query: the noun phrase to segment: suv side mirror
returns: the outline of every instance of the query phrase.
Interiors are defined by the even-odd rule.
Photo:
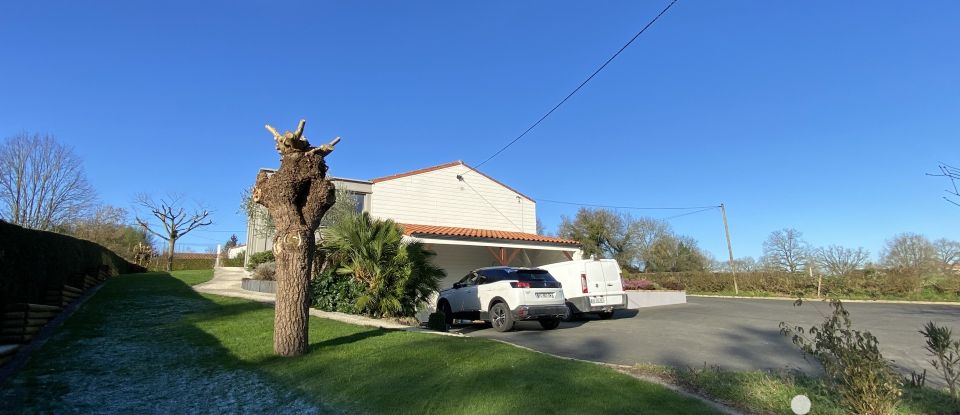
[[[453,288],[456,289],[462,288],[463,285],[459,282],[457,282],[453,284]]]

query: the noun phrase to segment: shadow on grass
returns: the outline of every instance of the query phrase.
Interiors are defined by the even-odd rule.
[[[599,366],[556,359],[490,341],[368,328],[310,317],[310,353],[296,358],[275,357],[272,352],[273,309],[255,302],[197,293],[183,282],[162,272],[124,276],[111,281],[73,317],[0,396],[12,412],[148,412],[260,412],[279,413],[330,412],[332,406],[349,412],[394,413],[645,413],[649,414],[710,413],[700,401],[682,398],[662,387],[637,381]]]

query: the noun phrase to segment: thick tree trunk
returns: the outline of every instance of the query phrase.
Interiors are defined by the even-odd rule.
[[[276,276],[277,284],[274,336],[274,351],[279,356],[295,356],[305,354],[308,348],[308,330],[309,284],[311,276],[315,247],[315,233],[323,216],[335,201],[334,187],[325,177],[327,170],[324,158],[332,149],[337,140],[328,145],[317,148],[311,146],[302,136],[303,120],[295,133],[287,132],[281,136],[272,127],[266,126],[274,135],[281,158],[281,164],[278,170],[270,175],[263,171],[258,175],[253,194],[253,200],[267,208],[275,226],[274,245],[273,249],[277,268]]]
[[[315,242],[314,241],[314,232],[306,229],[295,232],[298,239],[311,248],[303,250],[297,249],[287,249],[275,254],[277,266],[277,280],[274,349],[277,354],[283,356],[296,356],[304,353],[308,347],[308,311],[310,303],[309,288]]]

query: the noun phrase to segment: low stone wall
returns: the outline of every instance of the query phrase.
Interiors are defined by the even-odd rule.
[[[686,304],[686,291],[642,290],[635,291],[626,291],[628,304],[628,309],[635,309],[658,306],[681,304]]]
[[[276,282],[267,280],[259,280],[247,278],[243,278],[241,285],[244,290],[261,292],[266,293],[276,293]]]

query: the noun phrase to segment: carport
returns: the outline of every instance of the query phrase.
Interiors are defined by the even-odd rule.
[[[474,269],[483,267],[500,265],[529,267],[581,258],[580,246],[578,242],[555,237],[519,232],[514,232],[469,228],[408,224],[401,224],[407,238],[421,242],[437,254],[433,263],[446,271],[447,276],[440,284],[440,288],[447,288]]]

